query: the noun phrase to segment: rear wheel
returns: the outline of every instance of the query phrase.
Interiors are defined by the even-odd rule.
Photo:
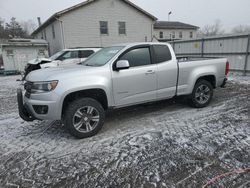
[[[210,103],[213,96],[213,87],[210,82],[209,82],[205,80],[199,80],[195,85],[192,94],[190,96],[190,102],[191,106],[198,108],[202,108],[207,106]]]
[[[79,99],[72,102],[68,107],[65,112],[64,117],[64,123],[70,134],[80,139],[89,137],[93,136],[98,133],[98,132],[102,127],[104,123],[105,117],[105,112],[103,108],[99,102],[93,99],[89,98],[82,98],[84,99]]]

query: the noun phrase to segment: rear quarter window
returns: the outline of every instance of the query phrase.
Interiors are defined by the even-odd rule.
[[[153,47],[155,55],[155,61],[156,63],[160,63],[168,61],[172,59],[171,53],[168,47],[169,46],[163,45],[157,45],[153,46]]]

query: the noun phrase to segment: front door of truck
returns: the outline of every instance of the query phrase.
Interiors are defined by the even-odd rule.
[[[157,66],[154,64],[152,64],[150,47],[148,46],[146,47],[139,47],[131,49],[127,51],[118,58],[118,60],[127,60],[130,65],[128,69],[118,71],[114,70],[112,74],[113,84],[113,91],[115,103],[116,106],[125,106],[130,104],[134,104],[146,101],[155,100],[156,98],[157,81],[156,80],[156,72]]]

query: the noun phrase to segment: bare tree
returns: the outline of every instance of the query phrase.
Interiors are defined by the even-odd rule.
[[[245,33],[250,33],[250,26],[248,25],[239,25],[237,26],[232,29],[232,33],[234,34]]]
[[[29,37],[28,33],[24,31],[20,24],[18,24],[20,23],[16,21],[16,18],[12,17],[10,22],[8,23],[6,23],[5,30],[10,38],[25,38]]]
[[[200,31],[199,29],[198,35],[202,37],[207,36],[212,36],[224,34],[224,30],[222,29],[222,25],[220,20],[215,20],[215,23],[211,25],[205,25]]]
[[[0,18],[0,38],[7,38],[8,37],[5,31],[4,24],[4,20]]]
[[[37,27],[37,24],[32,20],[27,20],[29,21],[24,21],[20,22],[20,24],[24,31],[30,35]]]

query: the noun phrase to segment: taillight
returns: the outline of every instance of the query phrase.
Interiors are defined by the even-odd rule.
[[[225,75],[228,75],[230,67],[230,65],[228,61],[226,63]]]

